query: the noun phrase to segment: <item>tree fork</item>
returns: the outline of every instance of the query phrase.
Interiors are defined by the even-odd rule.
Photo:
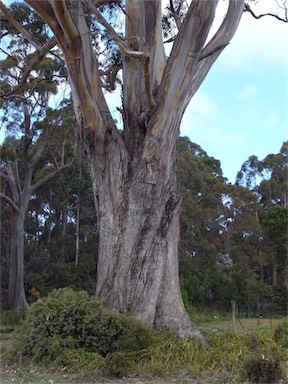
[[[124,52],[123,69],[123,103],[124,125],[123,134],[117,130],[103,95],[98,67],[98,59],[95,55],[83,13],[70,11],[68,2],[26,0],[47,22],[53,31],[64,54],[69,75],[75,112],[90,166],[95,201],[98,212],[100,227],[100,243],[98,264],[97,293],[105,304],[119,311],[129,312],[152,325],[170,327],[183,336],[193,335],[204,339],[192,323],[182,303],[178,274],[179,210],[180,202],[176,188],[176,142],[181,119],[189,102],[200,86],[213,64],[232,38],[238,26],[244,7],[244,0],[229,0],[229,6],[225,19],[210,41],[206,42],[214,18],[218,0],[203,1],[197,0],[192,1],[181,24],[168,60],[165,56],[161,22],[161,0],[148,1],[130,0],[126,2],[126,14],[125,35],[124,40],[101,18],[97,9],[93,12]],[[149,67],[143,74],[143,64],[139,61],[148,57],[144,64]],[[137,41],[137,51],[133,45],[133,41]]]

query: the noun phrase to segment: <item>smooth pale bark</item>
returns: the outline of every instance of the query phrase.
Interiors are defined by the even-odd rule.
[[[20,310],[25,308],[28,304],[27,303],[24,286],[24,228],[25,212],[22,208],[21,210],[13,212],[10,219],[11,231],[9,252],[10,260],[9,284],[8,289],[8,304],[10,309]]]
[[[23,186],[20,180],[20,176],[18,168],[18,162],[16,159],[13,165],[8,161],[1,171],[2,178],[6,181],[8,189],[8,194],[0,193],[0,197],[6,201],[11,206],[10,231],[9,258],[10,265],[8,295],[8,304],[10,309],[21,310],[28,306],[24,286],[24,251],[25,229],[25,218],[31,196],[36,190],[60,171],[65,168],[71,163],[62,164],[53,171],[43,177],[33,184],[32,179],[34,169],[36,164],[39,160],[45,149],[48,141],[48,136],[44,137],[42,142],[32,157],[26,163],[24,167]]]
[[[79,12],[75,12],[66,2],[57,0],[45,1],[26,0],[44,18],[51,28],[63,52],[66,62],[78,126],[79,137],[87,154],[91,172],[95,202],[100,226],[100,243],[98,259],[97,294],[107,306],[121,312],[128,312],[152,325],[168,327],[175,330],[182,336],[194,335],[204,340],[191,321],[183,306],[179,286],[178,271],[179,211],[181,202],[176,186],[176,142],[183,113],[213,64],[233,36],[238,26],[244,5],[243,0],[230,0],[227,15],[219,29],[210,42],[206,42],[213,20],[218,0],[193,0],[181,25],[169,57],[165,57],[161,26],[161,0],[147,1],[127,0],[125,38],[121,39],[91,4],[87,4],[118,45],[123,54],[123,134],[117,130],[107,106],[101,88],[97,58],[94,53],[87,26],[79,5]]]

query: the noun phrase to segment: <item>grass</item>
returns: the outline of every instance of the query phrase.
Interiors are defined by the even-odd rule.
[[[149,383],[160,384],[170,383],[179,384],[191,383],[198,384],[221,384],[225,383],[238,384],[243,382],[242,378],[243,364],[248,357],[255,356],[263,356],[268,359],[277,356],[281,357],[283,371],[287,370],[287,351],[274,340],[274,328],[283,324],[283,320],[277,319],[272,320],[272,329],[270,319],[260,319],[260,327],[258,319],[241,319],[241,324],[237,330],[231,331],[232,321],[226,321],[203,323],[200,327],[206,338],[208,344],[204,345],[192,339],[181,339],[171,332],[164,329],[157,333],[156,341],[148,350],[144,350],[132,368],[125,374],[125,378],[102,377],[96,372],[85,372],[85,366],[83,371],[76,374],[69,373],[64,367],[46,367],[34,366],[33,361],[19,362],[15,364],[7,365],[2,361],[0,372],[0,383],[6,383],[25,384],[32,383],[58,384],[89,383],[145,384]],[[4,350],[10,346],[5,344],[5,340],[10,342],[14,341],[11,332],[11,326],[3,327],[0,336],[0,345],[4,346]],[[251,348],[252,335],[257,335],[257,346],[255,350]],[[280,383],[286,382],[284,377]]]
[[[235,328],[235,330],[239,330],[243,329],[248,330],[254,330],[258,328],[256,327],[262,326],[266,326],[271,328],[275,328],[279,326],[280,325],[282,325],[283,321],[282,319],[267,319],[247,318],[241,319],[236,319]],[[200,330],[211,329],[221,329],[225,330],[232,329],[232,320],[229,320],[225,321],[204,323],[199,326]]]

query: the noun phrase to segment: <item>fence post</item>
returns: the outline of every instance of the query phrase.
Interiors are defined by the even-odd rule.
[[[257,326],[260,326],[260,313],[261,305],[259,302],[257,305]]]
[[[236,304],[235,300],[233,300],[231,301],[232,305],[232,330],[235,330],[236,326]]]

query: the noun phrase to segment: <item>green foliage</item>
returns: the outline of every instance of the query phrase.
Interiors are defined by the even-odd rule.
[[[15,310],[9,310],[7,311],[3,311],[1,314],[1,324],[2,326],[6,326],[13,327],[19,324],[23,318],[24,314],[24,312],[23,311]]]
[[[131,370],[141,373],[156,375],[177,374],[177,372],[186,372],[198,377],[225,377],[226,382],[241,382],[241,379],[258,380],[256,376],[268,378],[281,376],[281,364],[287,357],[287,352],[279,334],[275,337],[274,331],[268,326],[258,327],[256,332],[223,330],[209,329],[203,331],[207,344],[203,344],[196,338],[180,338],[170,330],[164,329],[154,331],[128,316],[118,315],[106,309],[94,298],[83,292],[76,293],[69,289],[56,290],[45,299],[38,300],[27,313],[24,321],[17,331],[18,342],[8,357],[15,361],[16,352],[22,361],[44,364],[54,370],[65,367],[66,372],[86,374],[92,372],[103,375],[120,376],[126,375]],[[258,342],[252,345],[254,338]]]
[[[182,301],[183,301],[184,306],[186,309],[186,311],[189,307],[189,299],[187,290],[183,288],[181,288]]]
[[[267,217],[263,220],[264,228],[265,232],[269,240],[277,244],[283,244],[287,243],[287,238],[288,216],[288,208],[277,205],[275,206],[271,206],[268,210]]]
[[[202,324],[210,324],[217,323],[225,321],[229,321],[231,318],[231,313],[227,313],[227,312],[222,313],[216,310],[206,309],[208,310],[199,310],[195,307],[190,306],[189,305],[188,312],[196,325],[201,327]]]
[[[246,378],[252,383],[278,383],[282,375],[279,356],[266,358],[264,355],[258,356],[252,355],[245,360],[243,365],[245,378]]]
[[[145,372],[149,371],[156,374],[163,374],[167,372],[187,371],[199,376],[203,376],[211,374],[215,375],[222,374],[226,372],[234,376],[238,374],[242,368],[244,361],[251,356],[251,333],[247,331],[211,330],[203,332],[207,342],[204,346],[198,340],[191,338],[182,339],[168,330],[162,330],[157,333],[156,341],[142,357],[139,362]],[[273,333],[271,329],[265,327],[257,329],[257,335],[258,345],[254,352],[255,356],[262,355],[270,361],[273,357],[278,356],[280,362],[285,360],[286,354],[285,349],[278,344],[273,339]]]
[[[283,324],[278,326],[275,330],[274,333],[274,340],[279,344],[286,348],[288,348],[288,320],[287,318],[283,320]]]
[[[102,356],[95,352],[88,351],[84,348],[80,348],[76,349],[65,349],[61,355],[58,358],[55,365],[62,366],[66,367],[70,373],[79,373],[85,371],[91,371],[95,372],[100,373],[104,372],[105,368],[105,360]]]
[[[105,360],[107,373],[110,375],[118,377],[125,375],[130,370],[135,366],[135,358],[132,354],[128,354],[124,352],[120,351],[118,352],[114,352],[107,355]]]
[[[133,318],[126,315],[118,315],[102,306],[99,301],[84,291],[76,292],[68,288],[53,291],[47,298],[43,298],[32,304],[26,314],[23,322],[17,332],[19,353],[24,357],[40,362],[64,364],[73,367],[73,360],[85,361],[85,355],[87,359],[87,363],[94,367],[99,363],[102,368],[100,356],[104,357],[115,352],[136,352],[148,348],[153,341],[153,331],[148,327]]]

